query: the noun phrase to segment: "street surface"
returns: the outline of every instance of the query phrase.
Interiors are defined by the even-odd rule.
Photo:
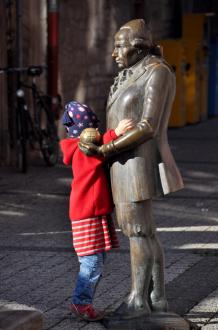
[[[70,313],[68,307],[74,282],[78,271],[78,264],[76,255],[72,248],[71,228],[68,218],[68,200],[71,178],[71,169],[61,164],[53,168],[45,167],[42,160],[30,166],[28,174],[19,174],[14,168],[0,168],[0,267],[0,310],[5,305],[21,304],[41,310],[44,314],[44,329],[63,330],[73,329],[94,330],[106,329],[101,323],[88,323],[76,320]],[[169,141],[185,182],[184,190],[154,201],[154,212],[158,232],[165,249],[166,265],[166,291],[171,310],[199,325],[204,330],[218,329],[218,119],[212,119],[203,123],[182,128],[169,130]],[[111,311],[117,307],[128,292],[130,284],[129,240],[118,231],[121,244],[121,249],[109,252],[103,278],[97,290],[95,302],[95,307]]]

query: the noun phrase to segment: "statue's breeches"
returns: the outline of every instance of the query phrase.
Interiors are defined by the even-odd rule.
[[[135,202],[123,203],[119,203],[115,205],[117,221],[119,226],[124,234],[129,237],[153,237],[155,233],[155,225],[153,220],[152,209],[152,200],[144,200],[146,201]]]

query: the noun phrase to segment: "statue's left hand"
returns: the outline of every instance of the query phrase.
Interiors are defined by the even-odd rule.
[[[80,142],[78,144],[79,148],[84,154],[88,156],[95,155],[99,154],[100,153],[99,151],[99,147],[92,143],[88,143]]]

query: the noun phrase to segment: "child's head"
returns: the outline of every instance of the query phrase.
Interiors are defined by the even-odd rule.
[[[66,104],[64,113],[62,117],[62,123],[65,127],[67,131],[68,137],[75,137],[73,138],[79,137],[82,131],[86,128],[98,128],[99,124],[99,121],[96,115],[92,110],[91,108],[84,104],[82,104],[76,101],[72,101]]]

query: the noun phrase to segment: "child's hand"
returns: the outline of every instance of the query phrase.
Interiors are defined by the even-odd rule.
[[[131,119],[124,119],[122,120],[121,120],[115,130],[116,135],[119,136],[123,135],[125,132],[131,129],[135,126],[134,121]]]

